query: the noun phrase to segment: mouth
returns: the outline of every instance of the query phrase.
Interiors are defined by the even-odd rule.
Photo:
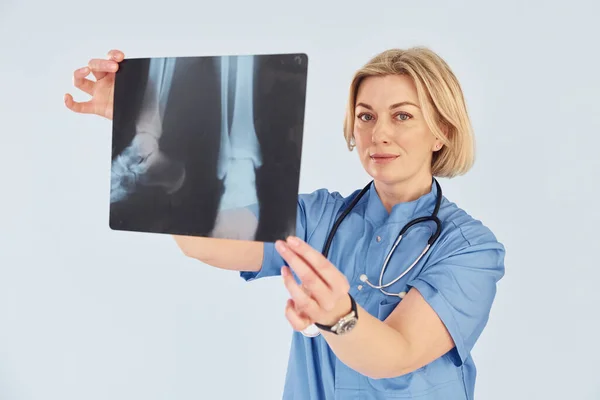
[[[398,155],[386,153],[378,153],[370,155],[370,158],[373,162],[378,163],[388,163],[398,158]]]

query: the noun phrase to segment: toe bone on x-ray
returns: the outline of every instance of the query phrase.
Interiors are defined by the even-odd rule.
[[[136,209],[135,202],[144,202],[144,207],[158,202],[157,198],[168,198],[170,210],[146,210],[146,218],[171,222],[158,223],[158,228],[146,228],[133,224],[117,226],[111,221],[111,226],[115,229],[168,233],[181,233],[172,217],[174,207],[190,208],[202,203],[186,195],[185,185],[202,185],[201,179],[191,183],[190,175],[201,176],[203,171],[194,171],[186,161],[164,151],[160,145],[162,136],[169,130],[165,128],[165,113],[169,106],[177,107],[172,90],[175,79],[207,79],[218,80],[218,90],[198,94],[220,103],[220,119],[211,134],[219,136],[218,145],[198,149],[197,157],[207,156],[207,152],[217,152],[215,172],[212,178],[222,182],[222,192],[210,194],[218,196],[218,206],[206,209],[206,215],[212,215],[212,228],[204,232],[186,232],[195,235],[250,240],[280,237],[292,233],[295,227],[295,205],[289,203],[296,198],[300,159],[299,154],[287,154],[277,162],[267,165],[266,169],[281,168],[281,159],[288,158],[295,172],[291,179],[295,193],[286,192],[287,212],[283,215],[288,227],[280,232],[264,232],[263,237],[256,236],[260,218],[270,218],[270,209],[260,208],[261,200],[269,193],[276,193],[280,181],[267,182],[264,193],[258,190],[256,173],[263,165],[263,152],[255,124],[256,119],[274,118],[267,106],[257,112],[255,103],[263,100],[271,104],[281,103],[283,96],[296,96],[289,104],[301,111],[302,117],[290,120],[279,133],[270,128],[262,128],[263,140],[278,140],[285,144],[287,132],[294,129],[296,144],[301,144],[302,137],[306,71],[306,63],[302,57],[294,56],[290,68],[296,68],[298,91],[292,92],[271,90],[276,74],[281,73],[260,58],[267,56],[244,55],[213,57],[204,59],[214,64],[208,77],[198,73],[189,75],[189,69],[181,68],[182,75],[178,75],[178,62],[189,62],[191,58],[153,58],[148,60],[147,78],[141,104],[131,117],[135,119],[135,132],[129,143],[113,160],[111,170],[111,213],[120,205],[121,223],[123,219],[123,204]],[[271,85],[257,96],[255,92],[264,81],[264,86]],[[272,218],[283,218],[280,213],[273,213]],[[115,94],[115,114],[117,111],[117,94]],[[257,61],[263,61],[261,68],[257,68]],[[174,206],[176,195],[181,197]],[[200,107],[194,112],[203,113]],[[285,77],[280,80],[285,87]],[[113,126],[113,136],[118,134]],[[179,145],[185,147],[187,142]]]

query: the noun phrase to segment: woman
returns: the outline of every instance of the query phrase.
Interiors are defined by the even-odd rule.
[[[273,243],[250,242],[175,236],[176,241],[186,255],[220,268],[240,271],[242,279],[251,280],[280,274],[291,298],[284,309],[294,331],[284,395],[285,399],[375,399],[398,398],[427,399],[473,399],[476,371],[470,352],[487,322],[498,282],[504,275],[504,248],[487,227],[441,195],[441,189],[434,177],[453,177],[467,172],[472,165],[474,156],[470,122],[459,83],[448,66],[438,55],[426,48],[416,47],[406,50],[388,50],[376,56],[357,72],[351,84],[344,133],[350,150],[356,148],[360,161],[374,181],[362,191],[356,191],[347,197],[324,189],[299,196],[297,236]],[[88,103],[76,103],[70,95],[65,96],[66,106],[76,112],[97,114],[111,119],[114,75],[124,55],[119,51],[110,51],[108,60],[94,59],[74,74],[75,86],[94,96]],[[440,221],[439,233],[435,221],[427,220],[411,226],[388,259],[389,254],[402,228],[410,221],[436,213]],[[350,207],[339,226],[328,250],[321,252],[337,218]],[[85,79],[90,72],[96,76],[97,83]],[[308,335],[316,325],[320,335]]]

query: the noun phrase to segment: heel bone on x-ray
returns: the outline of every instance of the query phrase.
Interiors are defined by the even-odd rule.
[[[297,202],[306,91],[307,57],[303,54],[258,55],[129,59],[123,61],[116,78],[110,197],[110,227],[116,230],[192,235],[246,240],[273,241],[295,233]]]

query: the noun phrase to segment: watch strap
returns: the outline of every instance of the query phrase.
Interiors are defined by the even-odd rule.
[[[354,312],[354,318],[358,319],[357,308],[357,306],[354,298],[348,293],[348,295],[351,301],[351,312]],[[321,324],[315,322],[314,325],[318,327],[320,329],[326,331],[335,333],[332,329],[337,323],[333,325],[330,326]],[[340,320],[346,317],[346,315],[345,315],[340,318]]]

